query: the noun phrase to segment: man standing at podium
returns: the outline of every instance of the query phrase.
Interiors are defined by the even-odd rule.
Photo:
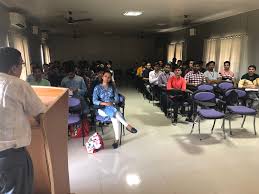
[[[0,48],[0,193],[17,194],[32,194],[33,180],[33,168],[31,159],[25,147],[31,144],[31,131],[30,124],[28,120],[28,116],[32,116],[38,120],[41,113],[44,113],[45,107],[33,90],[29,84],[19,78],[21,74],[23,62],[20,52],[14,48],[6,47],[4,48]]]

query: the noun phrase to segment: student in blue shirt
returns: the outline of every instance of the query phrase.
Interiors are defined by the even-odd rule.
[[[69,93],[73,96],[71,97],[77,98],[81,100],[81,104],[83,109],[83,114],[88,114],[89,112],[89,107],[86,101],[86,97],[87,89],[83,78],[75,74],[75,66],[73,62],[67,62],[65,66],[65,70],[67,74],[67,76],[63,79],[61,83],[61,87],[64,87],[69,89]]]
[[[120,123],[124,125],[129,132],[133,133],[137,133],[137,130],[126,122],[122,115],[116,107],[116,103],[118,103],[119,99],[117,91],[115,87],[112,82],[112,75],[110,71],[105,71],[102,77],[102,83],[98,85],[94,88],[93,97],[93,104],[101,107],[102,108],[98,109],[98,114],[101,116],[106,117],[110,117],[110,118],[112,122],[115,135],[115,141],[112,146],[115,150],[118,146],[118,145],[120,134]]]

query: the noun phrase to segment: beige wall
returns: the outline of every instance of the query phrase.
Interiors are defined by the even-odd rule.
[[[90,36],[75,39],[71,37],[64,37],[54,36],[50,37],[49,41],[50,49],[52,60],[73,60],[77,61],[83,59],[88,60],[90,63],[94,60],[112,60],[115,68],[126,69],[132,66],[136,61],[140,61],[144,58],[154,58],[154,48],[155,42],[153,37],[145,37],[143,38],[131,36],[116,36],[94,35],[88,35]]]
[[[0,22],[0,47],[6,46],[7,45],[6,42],[7,39],[6,39],[8,32],[9,25],[10,23],[8,14],[7,10],[0,5],[0,19],[1,17]]]
[[[255,64],[259,68],[259,57],[258,52],[259,54],[259,27],[258,23],[259,19],[259,10],[256,10],[227,18],[208,23],[197,26],[197,36],[192,38],[188,36],[187,30],[183,30],[166,35],[168,44],[170,41],[181,40],[185,40],[187,46],[185,55],[187,60],[189,58],[199,59],[197,58],[199,55],[202,60],[203,50],[203,40],[212,36],[224,36],[228,35],[244,33],[248,35],[248,64],[243,64],[240,70],[241,74],[246,71],[247,66],[251,64]]]

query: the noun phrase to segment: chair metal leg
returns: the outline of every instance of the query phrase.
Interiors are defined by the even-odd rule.
[[[230,135],[232,135],[231,120],[231,115],[229,118],[229,123]]]
[[[202,140],[200,132],[200,123],[201,119],[199,117],[198,124],[198,128],[199,132],[200,142]]]
[[[242,128],[244,127],[245,119],[246,121],[246,116],[245,114],[241,127]]]
[[[102,135],[104,135],[103,124],[100,124],[101,132],[102,130]]]
[[[194,133],[193,132],[194,127],[195,125],[195,121],[193,121],[192,129],[191,130],[190,134]]]
[[[215,128],[216,119],[214,119],[214,122],[211,130],[211,134],[213,134],[214,126]]]
[[[119,142],[120,141],[119,143],[121,146],[122,142],[122,132],[123,128],[121,126],[120,134],[120,138]]]
[[[225,126],[225,118],[223,118],[222,127],[224,138],[225,139],[226,139]]]
[[[256,114],[254,117],[254,123],[253,121],[254,127],[254,131],[255,135],[257,135],[256,126]]]

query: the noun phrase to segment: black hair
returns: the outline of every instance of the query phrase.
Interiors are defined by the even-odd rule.
[[[193,65],[198,65],[200,66],[204,63],[201,61],[194,61]]]
[[[33,67],[32,72],[33,72],[38,69],[43,73],[43,70],[41,66],[37,65]]]
[[[247,68],[249,69],[250,68],[254,68],[256,71],[256,66],[255,65],[251,65]]]
[[[68,61],[64,62],[63,66],[64,64],[64,69],[66,73],[75,72],[76,67],[73,61]]]
[[[175,66],[174,68],[174,72],[176,69],[180,69],[181,70],[180,66]]]
[[[159,63],[156,62],[154,65],[155,66],[153,67],[158,66],[160,67]]]
[[[169,66],[171,69],[171,64],[167,63],[163,66],[166,67],[164,66]]]
[[[230,65],[231,64],[230,61],[225,61],[224,64],[228,63]]]
[[[8,73],[13,66],[17,66],[19,63],[21,58],[21,54],[17,49],[9,47],[4,47],[0,48],[0,72],[7,73]]]

